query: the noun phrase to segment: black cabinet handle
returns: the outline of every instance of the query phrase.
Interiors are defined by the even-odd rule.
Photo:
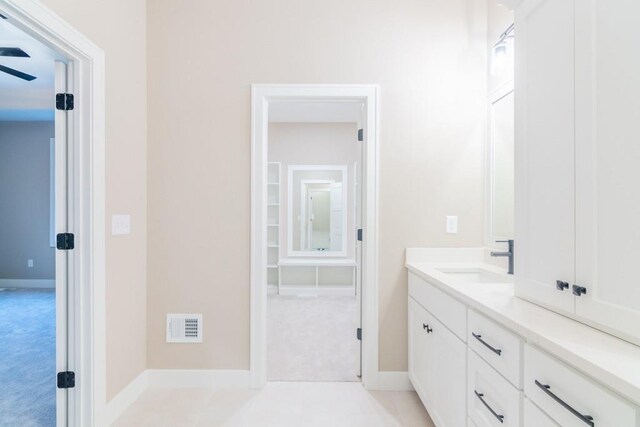
[[[426,330],[427,333],[432,333],[433,331],[433,329],[428,326],[430,325],[423,323],[423,329]]]
[[[584,415],[579,412],[572,407],[552,392],[550,390],[551,386],[540,383],[538,380],[535,380],[535,384],[549,396],[563,407],[566,409],[589,426],[594,427],[595,425],[593,419],[590,415]]]
[[[570,283],[558,280],[556,282],[556,288],[561,291],[565,291],[564,290],[569,288],[569,284]]]
[[[493,352],[498,355],[501,355],[502,350],[501,349],[497,349],[490,345],[482,339],[482,335],[477,334],[472,332],[472,336],[475,338],[485,346],[491,350]]]
[[[577,285],[573,285],[572,289],[572,293],[577,296],[580,296],[587,293],[587,289],[585,287]]]
[[[499,420],[500,423],[504,423],[504,415],[501,415],[495,412],[491,407],[484,399],[484,394],[478,392],[478,391],[474,390],[474,392],[476,396],[490,412],[495,418]]]

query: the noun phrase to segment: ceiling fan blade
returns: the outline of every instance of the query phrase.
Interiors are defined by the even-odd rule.
[[[36,79],[36,77],[19,71],[2,65],[0,65],[0,71],[11,75],[16,77],[27,81],[31,81]]]
[[[0,47],[0,56],[9,57],[23,57],[27,58],[31,56],[27,54],[27,53],[20,48],[14,47]]]

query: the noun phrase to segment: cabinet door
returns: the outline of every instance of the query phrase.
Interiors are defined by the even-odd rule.
[[[638,268],[640,261],[640,58],[637,51],[640,44],[640,27],[637,22],[640,11],[640,3],[636,0],[593,0],[576,2],[576,231],[576,281],[586,289],[586,294],[576,298],[576,314],[636,342],[640,342],[640,286],[638,282]]]
[[[574,0],[526,0],[515,11],[516,39],[516,140],[515,147],[516,165],[515,282],[517,295],[564,312],[574,313],[574,300],[570,289],[556,290],[556,280],[574,284],[574,228],[575,224],[574,177]]]
[[[441,323],[436,320],[431,334],[435,339],[435,345],[430,350],[436,352],[435,362],[433,367],[435,372],[437,389],[435,396],[435,410],[429,410],[432,417],[437,426],[464,426],[467,420],[466,401],[466,376],[467,368],[465,343]]]
[[[436,378],[433,374],[433,369],[434,365],[432,359],[435,353],[435,349],[429,347],[435,344],[433,340],[426,328],[432,320],[425,309],[420,306],[413,298],[409,297],[408,316],[408,330],[409,334],[408,345],[408,367],[409,377],[420,398],[429,411],[435,404],[436,385],[435,384]]]

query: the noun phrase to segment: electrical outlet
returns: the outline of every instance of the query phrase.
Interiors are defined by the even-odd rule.
[[[34,263],[33,259],[28,259],[27,262],[27,266],[28,268],[32,268],[34,267]]]
[[[447,233],[452,234],[457,234],[458,232],[458,217],[456,216],[447,216],[446,219],[446,229]]]

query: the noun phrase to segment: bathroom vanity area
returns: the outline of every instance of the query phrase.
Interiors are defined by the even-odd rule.
[[[437,426],[577,426],[636,427],[640,421],[640,347],[514,296],[513,278],[492,263],[485,248],[406,249],[406,263],[409,275],[408,282],[409,378]]]

